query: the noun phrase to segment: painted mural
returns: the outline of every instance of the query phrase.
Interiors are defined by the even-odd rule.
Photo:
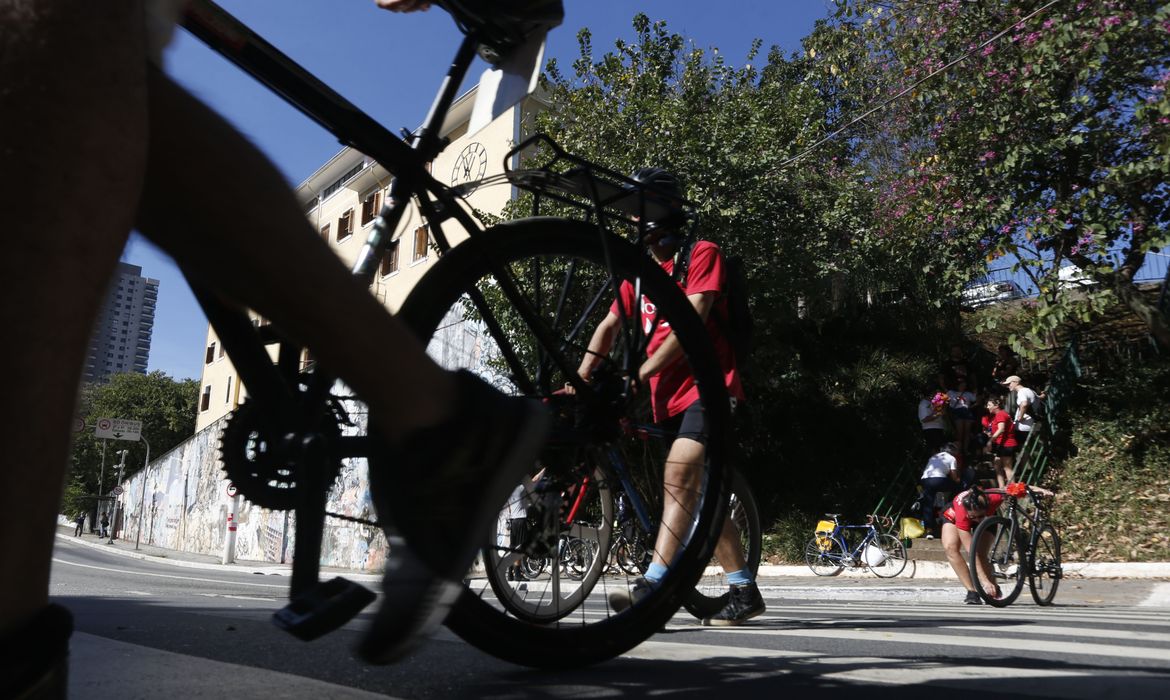
[[[121,504],[124,513],[121,537],[167,548],[215,556],[223,555],[232,500],[219,457],[219,443],[225,419],[210,425],[179,446],[155,460],[147,468],[124,483]],[[296,513],[270,510],[252,504],[242,496],[237,496],[235,559],[288,564],[293,559],[296,531]],[[322,545],[321,565],[374,572],[383,570],[390,547],[380,528],[327,517]],[[462,321],[457,310],[444,320],[427,350],[444,367],[469,367],[490,377],[487,364],[493,352],[479,325]],[[367,466],[364,459],[344,460],[328,501],[328,511],[350,517],[376,520],[368,486]],[[343,405],[354,425],[343,428],[345,434],[365,434],[367,412],[357,401],[347,401]],[[351,393],[339,386],[339,396]]]

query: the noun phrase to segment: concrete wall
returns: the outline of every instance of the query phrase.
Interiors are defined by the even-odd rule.
[[[219,420],[202,430],[186,442],[151,463],[148,468],[123,484],[124,527],[122,537],[130,540],[140,536],[144,543],[179,550],[219,556],[223,554],[231,499],[227,494],[228,481],[219,461],[219,440],[225,420]],[[238,503],[235,559],[282,563],[291,562],[295,543],[296,513],[269,510],[253,504],[241,495]],[[383,567],[388,549],[384,536],[379,528],[328,518],[323,540],[321,565],[379,572]],[[328,510],[346,515],[374,519],[369,493],[365,460],[346,460],[329,499]],[[351,404],[358,427],[364,431],[365,415],[357,404]]]
[[[147,469],[125,482],[121,500],[125,515],[121,538],[133,540],[140,535],[143,543],[179,550],[219,556],[223,554],[231,499],[227,494],[228,481],[219,461],[220,436],[226,419],[221,419],[205,427],[186,442],[151,462]],[[296,514],[264,509],[239,496],[235,559],[285,563],[292,561],[296,530]],[[389,551],[381,529],[327,517],[322,546],[321,565],[371,571],[382,571]],[[441,329],[431,340],[427,351],[445,368],[466,367],[496,382],[487,363],[496,353],[478,324],[461,321],[462,313],[457,306],[440,325]],[[367,466],[364,458],[344,461],[328,502],[328,510],[348,516],[377,520],[368,490]],[[364,407],[356,401],[345,401],[344,408],[355,425],[344,429],[347,434],[365,434],[367,421]],[[337,395],[347,395],[349,391],[339,385]]]

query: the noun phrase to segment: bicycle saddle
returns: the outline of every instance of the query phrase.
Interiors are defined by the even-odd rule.
[[[528,36],[540,31],[547,31],[562,23],[564,15],[562,0],[435,0],[437,4],[449,12],[454,18],[461,31],[478,39],[480,43],[480,55],[491,64],[496,64],[511,51],[524,43]]]

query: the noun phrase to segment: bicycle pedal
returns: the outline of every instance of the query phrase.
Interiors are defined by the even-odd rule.
[[[354,617],[376,599],[376,594],[368,588],[342,577],[336,577],[329,581],[319,583],[303,594],[292,600],[283,608],[273,614],[273,623],[278,627],[305,641],[310,641],[339,628]]]

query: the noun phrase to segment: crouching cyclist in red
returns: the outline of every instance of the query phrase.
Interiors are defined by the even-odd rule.
[[[948,561],[966,590],[965,604],[980,605],[982,600],[977,592],[968,567],[967,557],[972,545],[972,533],[981,520],[998,510],[1008,490],[997,488],[983,490],[976,486],[955,496],[951,505],[942,515],[944,521],[941,533],[941,538]],[[990,567],[982,566],[979,572],[983,591],[994,591],[999,597],[999,587],[990,577]],[[1033,491],[1046,495],[1052,495],[1051,491],[1037,487],[1031,487]],[[1019,487],[1023,484],[1013,484],[1006,488]]]

